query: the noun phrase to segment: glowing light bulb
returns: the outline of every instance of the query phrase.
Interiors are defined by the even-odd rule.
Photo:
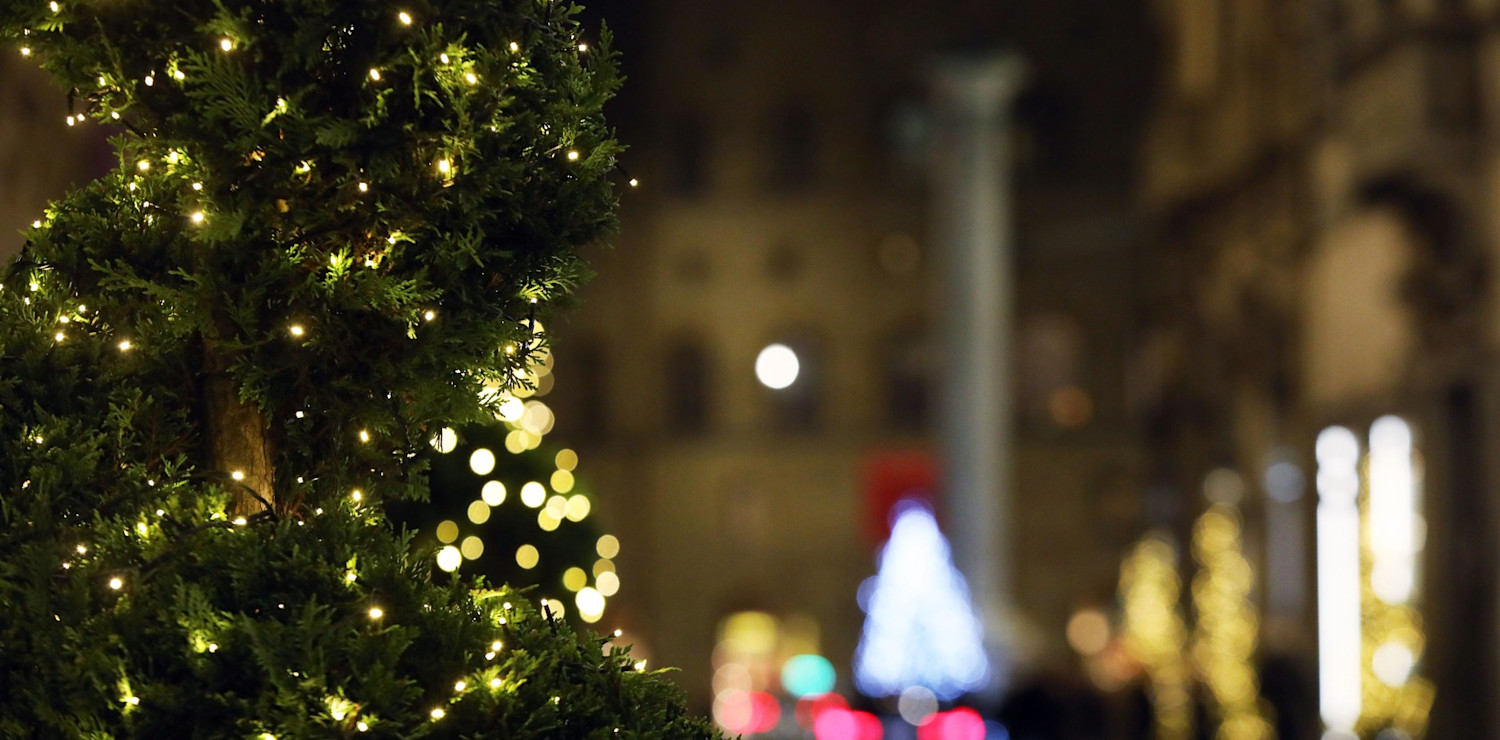
[[[570,161],[578,161],[580,154],[575,150],[570,150],[567,154],[567,159]]]
[[[491,645],[492,651],[498,652],[503,646],[502,641],[494,641]]]
[[[60,331],[56,333],[55,332],[54,337],[55,341],[61,342],[66,338],[63,332]]]
[[[54,0],[48,4],[53,13],[59,13],[60,9],[59,3]]]
[[[755,372],[758,379],[766,387],[777,390],[784,389],[792,385],[798,377],[800,370],[800,362],[794,350],[782,343],[767,345],[758,355],[755,365]]]
[[[368,192],[369,187],[367,183],[363,182],[359,182],[357,186],[360,192]]]
[[[460,692],[464,691],[467,687],[466,681],[460,680],[454,683],[454,689],[456,692]]]
[[[368,612],[369,618],[374,619],[379,619],[383,617],[384,611],[379,607],[371,607]]]
[[[154,86],[154,75],[147,74],[144,78],[144,83],[148,86]]]
[[[174,79],[180,81],[185,80],[185,74],[181,70],[177,70],[173,72]]]
[[[190,217],[191,221],[195,224],[202,224],[205,219],[205,214],[200,211],[192,213]]]
[[[305,332],[304,328],[300,325],[294,324],[289,329],[290,334],[295,337],[302,337]]]
[[[352,490],[351,497],[352,500],[358,502],[362,500],[362,493],[359,489]]]
[[[489,683],[491,688],[499,688],[502,682],[500,678],[496,677],[491,679]]]
[[[361,721],[356,724],[356,727],[360,732],[364,732],[368,730],[368,725],[365,721]]]
[[[517,52],[521,49],[517,42],[511,42],[509,46],[511,52]]]
[[[110,588],[114,590],[118,590],[122,588],[123,582],[121,578],[117,577],[114,577],[109,580],[108,584]]]
[[[588,48],[587,43],[581,43],[577,45],[577,50],[582,53],[587,52]]]
[[[442,53],[439,57],[441,63],[446,64],[450,63],[450,58],[446,53]]]
[[[236,470],[231,473],[232,479],[236,481],[240,481],[244,480],[245,476],[242,471]]]
[[[138,161],[137,166],[140,171],[144,172],[149,170],[151,165],[149,161],[143,159],[143,160]]]
[[[465,79],[467,83],[472,85],[477,84],[478,80],[477,76],[473,72],[469,72],[465,74]]]
[[[639,180],[636,178],[631,178],[628,183],[630,187],[634,188],[639,186]]]
[[[370,78],[375,81],[380,81],[381,77],[380,70],[372,68],[369,72]]]
[[[20,52],[22,56],[30,57],[31,53],[31,49],[28,47],[21,47]]]
[[[238,517],[232,521],[236,526],[245,526],[247,523],[247,519],[244,517]]]
[[[351,583],[357,581],[357,574],[353,570],[347,571],[345,577],[346,581]]]
[[[403,11],[398,13],[398,18],[402,24],[407,25],[411,25],[413,21],[412,17],[407,13],[407,12]]]
[[[445,711],[441,708],[434,708],[430,714],[433,720],[437,720],[441,719],[446,715]]]
[[[429,322],[434,320],[436,316],[436,312],[432,310],[428,310],[423,313],[423,319]]]
[[[370,440],[370,436],[367,430],[361,430],[359,433],[359,437],[362,442],[368,443]]]
[[[440,172],[447,175],[451,170],[451,163],[447,158],[437,161],[437,167]]]
[[[70,115],[65,118],[67,126],[74,126],[75,124],[74,116]]]
[[[440,549],[436,557],[439,568],[446,572],[452,572],[457,570],[460,566],[463,559],[461,551],[456,547],[449,545]]]

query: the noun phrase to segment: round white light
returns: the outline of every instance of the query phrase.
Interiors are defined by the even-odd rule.
[[[473,451],[470,458],[470,466],[472,471],[477,475],[486,475],[493,471],[496,463],[496,459],[494,453],[490,450],[486,448],[480,448]]]
[[[459,567],[463,559],[461,551],[456,547],[449,545],[441,549],[437,555],[437,563],[440,568],[447,572],[453,572]]]
[[[800,362],[795,352],[788,346],[778,343],[769,345],[760,351],[755,364],[755,370],[757,377],[762,384],[773,389],[785,389],[794,383],[800,373]]]

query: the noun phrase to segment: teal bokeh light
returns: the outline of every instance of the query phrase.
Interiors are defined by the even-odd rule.
[[[837,674],[832,664],[822,656],[810,654],[792,656],[784,665],[781,674],[782,685],[788,693],[800,697],[825,694],[833,690]]]

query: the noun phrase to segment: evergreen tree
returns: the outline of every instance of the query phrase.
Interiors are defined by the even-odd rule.
[[[420,451],[437,429],[490,418],[497,400],[482,389],[513,385],[540,343],[530,328],[582,274],[576,250],[613,226],[615,143],[599,112],[618,82],[606,34],[588,45],[568,4],[545,0],[416,0],[404,6],[366,0],[0,0],[0,42],[41,63],[68,90],[73,124],[117,126],[118,168],[51,207],[0,281],[0,737],[310,737],[709,738],[662,677],[632,673],[630,660],[538,613],[528,597],[433,573],[431,559],[385,521],[383,502],[422,498],[427,490]]]

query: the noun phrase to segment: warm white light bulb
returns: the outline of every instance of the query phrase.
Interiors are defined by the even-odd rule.
[[[478,79],[476,75],[472,72],[465,73],[465,79],[470,85],[477,84]]]
[[[411,25],[413,21],[412,17],[407,13],[407,12],[403,11],[398,13],[398,18],[402,24],[407,25]]]
[[[289,332],[295,337],[299,337],[303,336],[305,332],[304,328],[300,325],[295,325],[295,324],[289,327]]]
[[[433,720],[437,720],[442,719],[445,715],[445,711],[441,708],[434,708],[430,714]]]
[[[571,150],[567,153],[567,157],[569,161],[577,161],[579,158],[579,152],[575,150]]]
[[[242,471],[236,470],[231,473],[232,479],[236,481],[241,481],[245,479],[245,475]]]
[[[520,48],[519,44],[516,42],[511,42],[509,46],[511,52],[518,52]]]
[[[435,311],[431,310],[426,310],[423,315],[424,320],[429,322],[434,320],[436,316]]]
[[[447,159],[442,159],[438,161],[437,166],[439,171],[444,174],[448,174],[451,169],[451,162]]]
[[[382,78],[379,70],[373,68],[369,71],[369,75],[373,81],[378,81]]]
[[[357,186],[360,192],[368,192],[369,187],[367,183],[363,182],[359,182]]]
[[[22,56],[31,56],[31,49],[28,47],[23,47],[19,50]]]
[[[378,619],[382,618],[384,613],[382,609],[378,607],[370,607],[368,614],[371,619]]]
[[[151,165],[149,161],[145,160],[140,160],[137,164],[138,169],[143,172],[149,170]]]
[[[493,688],[499,688],[502,682],[500,678],[497,677],[490,680],[489,685]]]
[[[362,492],[357,489],[351,492],[351,496],[352,500],[358,502],[362,500]]]
[[[467,687],[466,681],[460,680],[455,682],[454,689],[457,692],[463,692]]]
[[[577,47],[579,52],[587,52],[588,48],[587,43],[580,43]]]
[[[111,589],[116,590],[121,589],[123,585],[123,581],[118,577],[114,577],[109,580],[108,584]]]
[[[367,430],[361,430],[359,433],[359,437],[361,441],[366,443],[370,441],[370,436]]]
[[[200,211],[192,213],[190,217],[191,221],[195,224],[200,224],[204,222],[205,218],[205,214]]]

